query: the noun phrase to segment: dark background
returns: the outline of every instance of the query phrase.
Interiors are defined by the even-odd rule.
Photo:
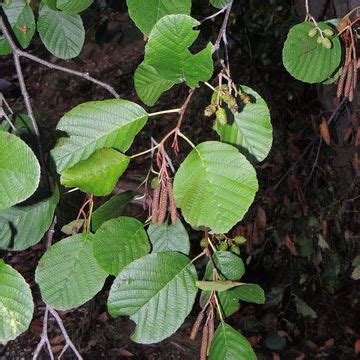
[[[273,148],[268,158],[256,167],[261,187],[255,202],[244,220],[232,230],[232,234],[244,234],[249,241],[242,249],[242,257],[249,262],[245,281],[260,283],[268,296],[264,306],[243,303],[240,311],[229,319],[229,323],[242,332],[253,343],[258,359],[355,359],[354,343],[360,336],[360,284],[351,279],[352,261],[359,252],[360,218],[359,171],[353,161],[356,149],[354,136],[344,143],[344,130],[354,124],[359,125],[359,91],[352,104],[346,104],[331,125],[331,145],[319,145],[319,127],[322,117],[329,118],[336,107],[334,100],[336,89],[333,85],[310,86],[295,80],[284,69],[281,59],[282,48],[287,32],[292,25],[303,20],[305,15],[303,1],[267,0],[236,1],[230,19],[228,31],[231,70],[234,82],[252,87],[262,95],[270,107],[274,132]],[[88,37],[79,58],[67,62],[59,61],[52,57],[36,39],[29,51],[49,60],[83,71],[114,86],[122,97],[140,103],[133,86],[133,73],[143,57],[144,38],[129,19],[124,1],[99,1],[83,14]],[[106,303],[110,281],[101,294],[77,310],[61,313],[69,333],[85,359],[197,359],[199,341],[189,341],[189,333],[197,312],[197,306],[177,334],[159,344],[144,346],[132,343],[129,338],[134,325],[126,318],[111,319],[106,312]],[[64,113],[81,102],[109,97],[107,93],[87,82],[23,60],[26,83],[47,145],[51,148],[56,124]],[[0,359],[30,359],[38,341],[42,325],[43,305],[33,278],[36,265],[44,250],[45,244],[41,243],[25,252],[1,253],[7,262],[20,271],[31,284],[36,303],[36,313],[29,331],[0,349]],[[218,137],[212,130],[212,121],[202,115],[210,100],[208,88],[197,90],[185,116],[183,130],[195,143]],[[11,57],[1,57],[0,62],[0,89],[14,110],[23,111],[23,105]],[[317,20],[341,17],[360,3],[356,1],[310,0],[310,11]],[[169,115],[149,122],[131,149],[135,153],[149,147],[151,135],[158,140],[175,125],[176,117]],[[135,160],[118,187],[135,189],[142,180],[149,166],[148,157]],[[58,213],[59,227],[75,218],[83,197],[74,193],[63,197]],[[179,107],[185,99],[188,91],[185,86],[178,86],[163,96],[152,111]],[[205,22],[201,27],[202,35],[195,45],[200,47],[208,41],[214,41],[222,23],[222,16],[213,21]],[[214,12],[206,0],[194,1],[192,16],[200,19]],[[61,351],[61,339],[54,323],[50,322],[49,329],[55,351]],[[304,316],[304,309],[296,306],[296,297],[300,298],[315,311],[316,317]],[[139,205],[133,204],[126,210],[131,215],[141,217],[147,216]],[[171,154],[175,165],[179,164],[190,149],[183,145],[179,157]],[[197,251],[201,233],[191,232],[193,251]],[[54,240],[59,240],[63,235],[58,231]],[[328,248],[320,241],[320,236],[325,240]]]

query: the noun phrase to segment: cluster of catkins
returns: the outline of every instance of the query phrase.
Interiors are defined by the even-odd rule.
[[[168,210],[169,208],[172,223],[175,223],[177,219],[177,214],[174,196],[173,191],[172,180],[168,177],[164,175],[159,181],[154,191],[151,209],[151,218],[153,223],[163,224]]]

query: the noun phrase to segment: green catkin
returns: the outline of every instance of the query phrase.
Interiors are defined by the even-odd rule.
[[[216,112],[216,120],[219,124],[224,125],[228,124],[227,123],[227,115],[225,109],[221,108],[219,108]]]

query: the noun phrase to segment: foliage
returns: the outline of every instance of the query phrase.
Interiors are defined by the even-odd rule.
[[[210,359],[256,359],[255,354],[247,340],[223,320],[239,310],[241,300],[263,305],[266,296],[260,286],[240,281],[246,270],[238,246],[244,242],[242,238],[230,239],[227,234],[245,215],[253,202],[259,187],[255,169],[252,163],[263,161],[270,151],[273,139],[269,108],[263,98],[253,89],[244,85],[238,86],[231,80],[229,65],[221,58],[221,71],[215,77],[213,55],[222,56],[219,47],[226,44],[226,27],[232,5],[230,0],[210,0],[211,5],[222,10],[217,15],[225,14],[217,43],[198,44],[201,23],[190,16],[192,1],[128,0],[129,16],[147,37],[143,61],[133,75],[136,93],[146,105],[153,106],[164,92],[178,84],[189,87],[189,95],[182,107],[152,113],[134,102],[116,98],[82,103],[67,111],[57,124],[58,140],[50,153],[57,174],[48,174],[50,167],[42,153],[41,138],[35,126],[32,130],[40,144],[37,155],[10,126],[0,133],[0,249],[23,250],[39,242],[51,225],[58,202],[64,195],[64,189],[53,184],[74,188],[87,195],[77,218],[61,228],[69,236],[54,244],[44,253],[37,266],[35,278],[45,303],[55,309],[66,310],[78,307],[94,297],[103,287],[108,275],[116,276],[111,286],[107,304],[111,316],[129,316],[136,324],[133,340],[143,344],[158,342],[172,335],[183,323],[193,307],[200,288],[201,316],[208,315],[203,331],[204,336],[210,334],[208,327],[218,323],[217,331],[204,342]],[[92,4],[93,0],[41,0],[36,24],[33,8],[28,1],[12,0],[3,5],[4,13],[16,39],[22,48],[27,48],[37,29],[43,44],[57,58],[70,59],[79,55],[85,39],[85,31],[80,13]],[[291,28],[284,46],[283,55],[284,67],[297,79],[311,83],[328,82],[341,67],[342,50],[340,40],[330,25],[309,20]],[[13,339],[28,327],[33,313],[33,304],[30,289],[21,275],[0,261],[0,286],[1,322],[10,325],[1,327],[0,342]],[[126,205],[135,195],[131,192],[112,196],[94,211],[94,196],[109,196],[118,181],[122,182],[127,168],[133,158],[151,153],[152,165],[145,180],[144,203],[152,214],[145,223],[123,215]],[[181,125],[188,104],[196,89],[207,86],[210,90],[205,116],[215,115],[214,129],[221,141],[206,141],[196,145],[182,132]],[[179,113],[177,125],[156,145],[138,154],[127,154],[135,138],[152,117],[173,113]],[[179,142],[183,140],[193,148],[172,177],[172,166],[166,145],[171,137],[174,153],[180,152]],[[204,232],[203,251],[190,259],[193,247],[182,219],[193,229]],[[36,155],[41,159],[44,182],[53,190],[51,196],[41,200],[31,197],[40,186],[40,166]],[[4,30],[0,42],[0,54],[9,54],[13,49],[16,60],[23,53],[8,44]],[[194,263],[204,256],[208,258],[204,278],[200,280]],[[311,308],[297,297],[296,304],[299,311],[311,317],[316,316]],[[104,87],[116,96],[116,91],[85,74],[79,75]],[[22,86],[30,119],[34,126],[28,95]],[[156,175],[153,192],[148,185],[150,174]],[[353,278],[358,278],[358,263],[354,264]],[[213,78],[215,86],[208,83]],[[228,250],[228,239],[232,245]],[[226,249],[220,247],[226,242]]]

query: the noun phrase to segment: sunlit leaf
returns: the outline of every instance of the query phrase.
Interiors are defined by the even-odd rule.
[[[8,341],[13,340],[19,335],[28,329],[33,316],[34,306],[33,300],[30,288],[23,277],[14,269],[8,265],[5,264],[3,260],[0,259],[0,339],[0,343],[5,343]]]
[[[164,252],[147,255],[131,263],[118,275],[113,284],[109,294],[108,305],[109,312],[112,316],[127,315],[137,324],[135,331],[132,336],[133,340],[140,343],[152,343],[161,341],[174,333],[182,324],[192,309],[197,291],[195,283],[197,276],[194,266],[185,255],[174,252]]]
[[[295,78],[304,82],[313,83],[318,83],[324,81],[332,75],[340,64],[342,51],[339,39],[335,34],[329,37],[332,45],[330,49],[327,48],[322,44],[317,41],[319,36],[318,32],[314,37],[310,37],[308,33],[314,26],[313,22],[306,21],[292,27],[289,32],[283,48],[283,63],[288,72]],[[320,21],[318,24],[321,30],[331,30],[334,32],[330,26]]]
[[[95,257],[99,265],[109,274],[116,275],[128,264],[150,252],[150,244],[142,223],[135,218],[127,217],[120,217],[108,221],[102,224],[94,236],[94,244],[93,248]]]
[[[51,246],[41,258],[36,269],[35,275],[35,279],[40,288],[42,299],[55,309],[66,310],[80,306],[95,296],[102,288],[108,274],[99,267],[93,253],[93,238],[91,234],[86,233],[77,234],[62,240]]]
[[[77,14],[70,14],[66,12],[54,10],[43,4],[40,9],[38,22],[37,26],[40,37],[46,48],[55,56],[62,59],[69,59],[78,56],[82,48],[85,37],[85,31],[81,17]]]
[[[40,166],[36,157],[28,145],[16,136],[6,132],[0,131],[0,210],[8,208],[27,199],[34,193],[38,186],[40,178]]]
[[[160,19],[166,15],[175,14],[190,14],[191,8],[191,0],[127,0],[127,4],[130,16],[135,23],[141,30],[144,34],[148,35],[155,24]]]
[[[105,196],[111,193],[115,186],[117,181],[126,169],[130,161],[129,157],[113,149],[106,148],[96,150],[88,159],[81,161],[70,168],[64,171],[61,177],[61,184],[67,187],[75,187],[86,193],[90,193],[96,196]]]
[[[184,218],[194,227],[207,226],[215,233],[227,233],[237,222],[242,219],[252,202],[258,189],[258,184],[254,168],[238,150],[230,145],[214,141],[200,143],[187,157],[181,165],[175,177],[174,184],[174,194],[177,206],[181,208]]]

